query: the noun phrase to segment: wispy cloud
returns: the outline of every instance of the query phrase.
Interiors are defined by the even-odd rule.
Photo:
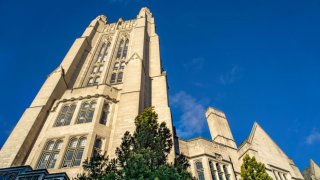
[[[310,145],[316,143],[316,142],[320,142],[320,133],[317,129],[313,129],[311,133],[306,137],[306,143]]]
[[[205,58],[201,57],[196,57],[192,59],[190,60],[192,61],[189,61],[184,64],[183,65],[184,68],[189,71],[190,70],[198,71],[203,69],[204,64],[205,62]]]
[[[236,79],[238,74],[239,74],[240,69],[237,65],[233,65],[231,69],[227,72],[225,74],[221,74],[219,77],[219,79],[218,79],[221,84],[224,85],[232,84]]]
[[[179,137],[188,138],[193,137],[196,135],[201,135],[205,129],[206,127],[205,112],[205,108],[202,102],[196,99],[190,95],[183,91],[180,91],[180,92],[176,94],[171,97],[171,101],[173,106],[179,108],[180,112],[181,110],[181,115],[179,120],[175,123],[177,133]]]

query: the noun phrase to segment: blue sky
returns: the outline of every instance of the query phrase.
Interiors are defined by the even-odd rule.
[[[182,1],[156,0],[93,0],[88,1],[76,0],[63,1],[59,0],[52,1],[28,0],[30,1],[0,0],[0,74],[2,101],[0,105],[0,147],[4,142],[23,112],[30,104],[48,74],[57,67],[76,38],[80,36],[93,18],[100,14],[105,14],[112,23],[119,18],[134,19],[141,7],[148,6],[154,14],[160,39],[163,65],[168,74],[170,99],[174,122],[180,136],[187,138],[201,136],[210,138],[204,114],[206,107],[212,106],[225,112],[235,139],[238,145],[249,135],[253,122],[257,121],[297,165],[302,171],[308,164],[311,157],[320,165],[320,22],[320,0],[255,0],[249,1],[227,0],[223,1],[211,0],[186,0]]]

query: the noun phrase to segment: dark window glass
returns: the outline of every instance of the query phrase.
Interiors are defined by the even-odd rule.
[[[84,149],[86,142],[86,138],[82,137],[78,139],[76,138],[71,139],[63,162],[63,167],[67,167],[78,166],[81,164],[81,161]]]
[[[76,107],[76,105],[74,104],[70,105],[66,105],[63,107],[62,108],[59,114],[55,124],[56,127],[61,126],[69,125],[70,123]]]
[[[105,103],[102,111],[101,117],[99,122],[101,123],[99,124],[103,124],[106,125],[109,112],[109,106],[106,102],[106,105]]]
[[[115,83],[116,78],[116,74],[114,72],[111,77],[110,83]]]
[[[123,50],[124,41],[122,40],[121,39],[119,46],[116,58],[118,58],[116,59],[120,58]]]
[[[90,102],[92,103],[85,102],[82,104],[79,114],[77,122],[78,124],[91,122],[93,117],[94,112],[96,103],[95,101]]]
[[[230,174],[228,173],[228,169],[226,165],[223,165],[223,168],[225,175],[226,180],[230,180]]]
[[[211,174],[212,180],[217,180],[216,173],[216,171],[214,167],[214,163],[211,161],[209,161],[209,165]]]
[[[117,80],[117,82],[122,82],[123,76],[123,72],[119,72]]]
[[[196,162],[195,164],[198,177],[199,180],[205,180],[203,169],[203,167],[202,162]]]
[[[122,58],[126,58],[128,49],[129,40],[127,39],[125,43],[124,50],[123,51]]]
[[[59,152],[61,148],[63,141],[61,140],[52,140],[48,142],[47,143],[43,151],[39,161],[38,164],[37,168],[40,169],[47,169],[54,168],[54,166],[58,157]]]

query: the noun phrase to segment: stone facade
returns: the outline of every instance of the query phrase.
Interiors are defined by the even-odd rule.
[[[297,179],[303,179],[302,175],[291,159],[287,157],[285,153],[281,150],[265,131],[256,123],[254,123],[252,130],[248,138],[238,147],[236,146],[225,115],[224,113],[209,106],[206,113],[207,120],[212,138],[212,140],[210,140],[199,138],[188,140],[181,139],[177,137],[178,141],[179,151],[186,155],[189,159],[191,164],[190,171],[199,179],[204,179],[213,180],[218,179],[222,180],[235,179],[240,179],[240,174],[242,159],[246,154],[256,157],[257,161],[264,163],[268,174],[274,179],[278,180]]]
[[[99,149],[111,158],[115,156],[115,149],[121,144],[121,138],[125,132],[134,130],[134,119],[145,107],[154,106],[160,121],[164,121],[173,133],[173,128],[170,109],[168,101],[168,92],[166,72],[162,70],[160,55],[159,38],[156,32],[154,17],[148,8],[142,8],[135,19],[125,21],[121,18],[115,23],[109,23],[105,16],[99,16],[92,21],[81,36],[74,43],[59,66],[50,74],[31,104],[26,110],[0,151],[0,168],[20,166],[27,165],[35,169],[46,169],[51,173],[67,173],[71,178],[82,172],[81,162],[90,157]],[[256,156],[258,160],[266,164],[268,172],[274,179],[282,180],[291,179],[303,179],[298,169],[294,164],[256,122],[249,137],[238,147],[235,142],[224,113],[209,106],[206,115],[212,139],[197,138],[189,140],[180,139],[174,135],[175,143],[168,160],[172,162],[176,154],[180,152],[187,156],[191,165],[190,170],[194,176],[200,179],[218,179],[222,180],[239,179],[240,169],[242,157],[247,154]]]
[[[312,160],[310,160],[310,164],[302,173],[305,180],[320,180],[320,167]]]

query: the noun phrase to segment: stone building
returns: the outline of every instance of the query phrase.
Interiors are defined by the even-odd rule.
[[[310,164],[302,173],[303,176],[305,180],[320,180],[320,167],[312,160],[310,160]]]
[[[173,133],[173,128],[170,109],[168,101],[168,92],[166,72],[162,69],[159,45],[159,38],[156,32],[154,17],[148,8],[142,8],[135,19],[131,20],[120,19],[114,23],[109,23],[105,16],[99,16],[92,21],[81,36],[74,43],[59,66],[48,77],[33,101],[23,114],[21,118],[0,151],[0,168],[20,166],[29,166],[35,169],[46,169],[51,173],[67,173],[69,177],[74,177],[82,171],[81,163],[99,150],[112,157],[115,155],[115,150],[119,145],[124,132],[134,130],[134,119],[145,107],[154,106],[160,120],[165,122]],[[242,160],[245,154],[254,155],[257,159],[265,164],[270,175],[276,180],[297,179],[304,179],[294,163],[276,144],[259,125],[255,123],[249,136],[241,145],[237,146],[234,140],[224,113],[209,106],[206,115],[212,139],[199,138],[185,140],[175,136],[175,145],[169,157],[169,161],[173,160],[176,153],[182,152],[189,158],[191,166],[190,170],[196,178],[203,180],[217,179],[221,180],[239,179],[240,168]]]

